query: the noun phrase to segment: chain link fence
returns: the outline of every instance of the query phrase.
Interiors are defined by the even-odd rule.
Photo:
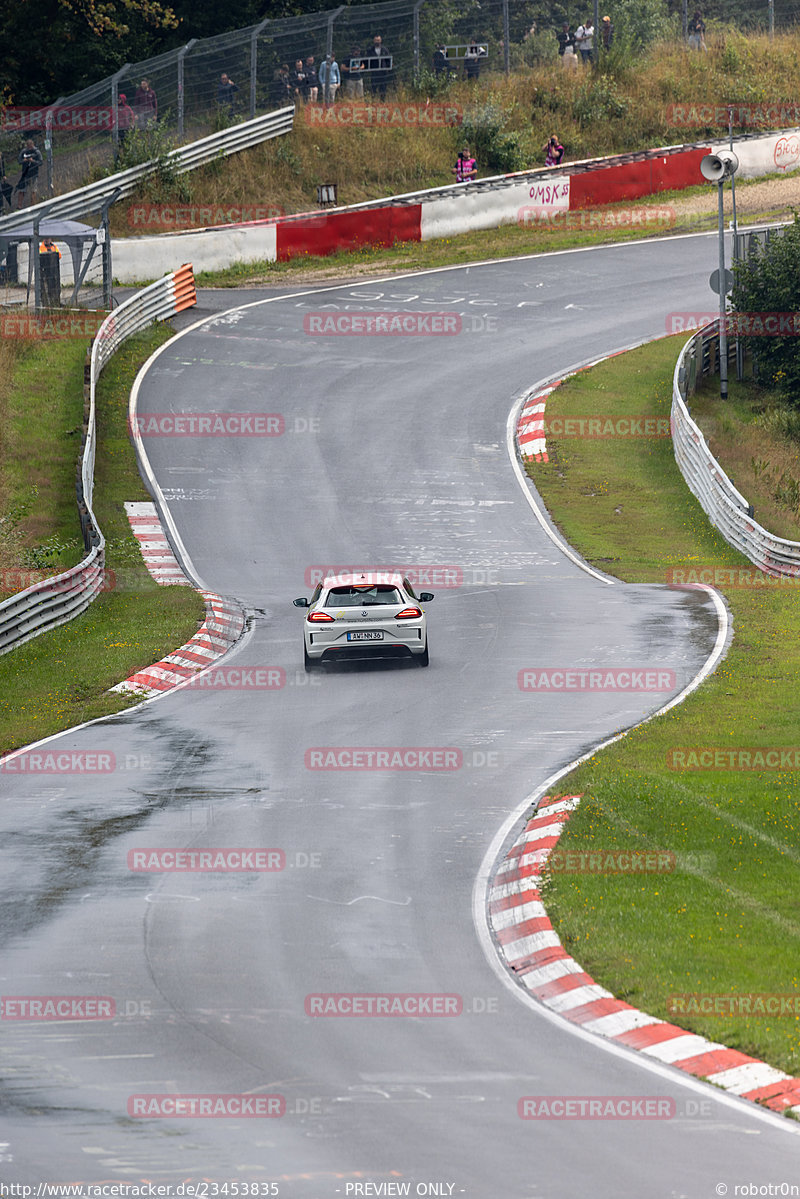
[[[465,0],[457,8],[446,0],[385,0],[377,4],[346,5],[302,16],[273,20],[210,38],[194,39],[180,48],[138,63],[125,65],[116,74],[47,107],[5,110],[0,128],[0,173],[5,175],[0,210],[5,212],[80,187],[108,173],[163,154],[170,146],[183,144],[299,99],[315,99],[313,91],[297,86],[292,74],[299,65],[316,73],[332,52],[339,71],[331,70],[330,85],[338,78],[337,98],[383,98],[399,84],[417,83],[433,92],[454,77],[476,80],[494,72],[522,68],[555,53],[555,32],[565,18],[578,23],[587,15],[578,0],[560,0],[552,6],[547,22],[535,21],[541,9],[529,0]],[[799,0],[765,0],[746,8],[741,0],[673,1],[673,19],[677,37],[698,6],[707,21],[721,20],[749,30],[785,29],[797,22]],[[27,137],[33,142],[34,162],[28,170],[23,161]],[[447,61],[435,57],[438,46],[443,46]],[[326,100],[321,80],[317,100]]]

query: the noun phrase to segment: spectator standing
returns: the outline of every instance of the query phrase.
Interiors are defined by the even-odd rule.
[[[18,155],[18,162],[22,168],[20,176],[14,190],[18,196],[17,208],[22,207],[24,203],[33,203],[36,199],[36,186],[38,178],[39,169],[43,163],[42,155],[31,138],[27,138]]]
[[[575,38],[576,44],[584,64],[591,64],[593,60],[593,49],[594,27],[590,17],[576,31]]]
[[[345,93],[348,99],[363,99],[364,91],[363,73],[365,69],[365,63],[361,47],[356,45],[351,48],[349,56],[340,71],[344,77],[344,83]]]
[[[469,147],[464,147],[458,154],[457,160],[455,165],[450,171],[456,175],[456,182],[467,182],[476,178],[477,174],[476,160],[470,154]]]
[[[603,16],[601,26],[601,34],[603,49],[609,51],[613,43],[614,33],[614,26],[611,20],[610,16]]]
[[[486,51],[484,47],[479,44],[476,36],[473,36],[466,50],[464,60],[464,70],[465,78],[477,81],[480,73],[481,61],[486,55]]]
[[[303,60],[296,60],[294,68],[290,75],[293,101],[296,103],[304,103],[307,98],[308,85]]]
[[[706,26],[701,14],[700,10],[696,10],[693,16],[687,26],[688,44],[691,49],[706,51],[705,36]]]
[[[5,162],[2,152],[0,152],[0,211],[7,201],[10,208],[13,207],[12,200],[14,190],[6,175]]]
[[[136,116],[137,124],[140,129],[145,129],[157,120],[157,95],[151,87],[148,79],[143,78],[134,96],[133,108]]]
[[[573,33],[571,32],[569,23],[565,21],[561,30],[557,34],[559,57],[563,57],[569,47],[571,53],[574,53],[575,43],[575,38]]]
[[[440,42],[437,46],[433,56],[432,64],[434,73],[437,79],[441,79],[443,77],[447,77],[450,65],[444,44]]]
[[[235,111],[235,97],[239,90],[237,85],[226,73],[222,73],[220,79],[217,89],[217,103],[220,108],[227,108],[230,115],[234,115]]]
[[[381,35],[375,35],[372,46],[369,51],[371,73],[371,88],[373,92],[379,94],[381,99],[385,99],[388,85],[391,77],[391,70],[385,66],[381,66],[382,60],[387,60],[391,57],[387,48],[383,45]]]
[[[128,104],[126,94],[120,93],[118,97],[117,114],[118,145],[121,152],[129,131],[136,126],[136,116],[131,106]]]
[[[288,64],[284,62],[275,74],[272,85],[273,99],[275,102],[282,106],[292,103],[292,93],[290,73]]]
[[[549,139],[544,147],[545,157],[545,165],[549,167],[560,164],[562,160],[564,151],[564,147],[559,141],[558,137],[554,134]]]
[[[318,95],[318,79],[317,70],[315,64],[315,59],[313,55],[309,55],[306,59],[305,66],[305,70],[307,82],[307,97],[310,102],[316,103]]]
[[[318,78],[322,91],[322,98],[324,105],[333,104],[341,81],[339,67],[334,54],[328,54],[321,64],[318,73]]]

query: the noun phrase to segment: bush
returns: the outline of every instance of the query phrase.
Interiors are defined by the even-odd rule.
[[[191,199],[192,189],[187,177],[178,173],[177,166],[170,156],[174,143],[168,124],[171,117],[167,116],[144,129],[136,128],[130,130],[121,145],[117,159],[111,170],[112,174],[149,162],[153,162],[153,168],[141,182],[137,191],[140,197],[156,203],[172,200],[186,202]]]
[[[746,260],[734,266],[734,283],[732,298],[733,310],[745,313],[795,313],[800,311],[800,218],[795,211],[794,223],[765,246],[756,246]],[[749,350],[753,353],[761,385],[777,392],[789,407],[800,410],[800,336],[789,335],[749,337],[744,339]]]
[[[480,168],[506,173],[522,169],[527,166],[520,133],[504,131],[508,119],[507,114],[495,103],[489,101],[467,111],[464,115],[458,139],[460,145],[468,145],[472,150]]]

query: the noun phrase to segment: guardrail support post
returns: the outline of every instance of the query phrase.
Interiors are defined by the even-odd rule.
[[[185,116],[184,70],[184,60],[186,55],[198,39],[192,39],[178,51],[177,60],[177,132],[179,140],[184,138]]]
[[[255,117],[256,113],[256,98],[257,76],[258,50],[258,38],[265,27],[270,23],[269,19],[265,19],[256,27],[251,37],[250,56],[250,101],[249,114],[251,119]]]

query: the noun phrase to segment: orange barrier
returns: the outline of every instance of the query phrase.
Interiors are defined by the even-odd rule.
[[[197,300],[195,283],[192,264],[184,264],[173,273],[175,296],[175,309],[176,313],[196,305]]]

